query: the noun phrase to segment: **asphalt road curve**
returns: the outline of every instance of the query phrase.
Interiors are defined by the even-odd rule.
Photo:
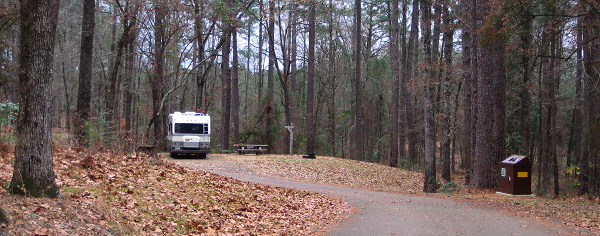
[[[329,235],[341,235],[346,236],[355,235],[364,236],[387,235],[479,235],[483,236],[504,235],[525,235],[529,236],[542,235],[572,235],[567,229],[540,225],[538,221],[514,217],[494,211],[490,209],[480,208],[468,204],[450,200],[391,193],[369,191],[342,187],[313,184],[259,176],[243,166],[210,155],[207,159],[193,160],[189,159],[172,161],[184,166],[198,169],[244,181],[277,186],[302,189],[340,197],[357,208],[357,212],[344,222],[334,226],[329,231]]]

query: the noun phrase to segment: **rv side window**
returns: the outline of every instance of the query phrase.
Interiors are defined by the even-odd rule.
[[[207,127],[209,127],[205,124],[196,124],[180,123],[176,123],[174,133],[189,134],[207,134]]]

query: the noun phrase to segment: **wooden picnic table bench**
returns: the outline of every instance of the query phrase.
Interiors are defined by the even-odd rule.
[[[239,155],[241,155],[245,153],[254,153],[257,155],[258,155],[267,151],[268,151],[268,145],[252,144],[234,144],[234,147],[236,147]]]

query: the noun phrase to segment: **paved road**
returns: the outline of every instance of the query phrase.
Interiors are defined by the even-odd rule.
[[[243,166],[209,155],[208,159],[194,160],[172,160],[178,164],[245,181],[277,186],[303,189],[339,197],[350,203],[359,210],[346,221],[333,227],[328,235],[361,235],[480,235],[484,236],[502,235],[571,235],[564,229],[543,226],[536,221],[509,216],[489,209],[480,208],[464,203],[441,199],[399,194],[369,191],[342,187],[313,184],[259,176]]]

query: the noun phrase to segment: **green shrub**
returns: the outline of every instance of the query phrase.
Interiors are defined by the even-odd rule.
[[[444,184],[441,190],[441,192],[446,193],[452,193],[456,191],[458,186],[457,184],[451,181]]]
[[[2,125],[11,124],[13,120],[15,120],[17,116],[17,113],[19,109],[18,104],[13,103],[8,101],[7,101],[3,103],[0,103],[0,125]]]

